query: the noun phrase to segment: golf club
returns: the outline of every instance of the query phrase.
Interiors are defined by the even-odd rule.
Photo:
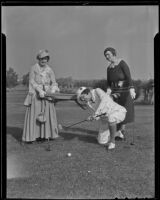
[[[134,122],[133,124],[132,137],[132,142],[131,140],[130,145],[135,145],[134,138]]]
[[[132,135],[132,140],[130,144],[131,145],[135,145],[134,139],[135,141],[134,137],[135,133],[134,132],[135,126],[135,122],[133,122],[133,126]],[[134,101],[133,99],[133,103],[134,105]]]
[[[86,119],[81,121],[80,121],[68,126],[63,126],[64,129],[66,129],[76,125],[82,123],[89,120]],[[107,113],[103,113],[101,114],[96,116],[96,117],[100,117],[106,114]]]

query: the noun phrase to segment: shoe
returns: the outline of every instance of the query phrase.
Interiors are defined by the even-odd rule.
[[[110,150],[115,148],[115,143],[111,143],[113,142],[109,143],[108,148]]]
[[[45,141],[45,138],[37,138],[36,141],[37,143],[41,143]]]
[[[119,130],[118,132],[117,130],[115,137],[120,137],[118,138],[124,139],[124,136],[121,130]]]
[[[123,135],[122,131],[119,131],[119,137],[122,139],[124,139],[124,135]]]

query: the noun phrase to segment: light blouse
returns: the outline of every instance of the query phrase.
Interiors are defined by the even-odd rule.
[[[58,85],[56,81],[54,72],[51,68],[51,67],[47,65],[44,67],[40,67],[38,63],[37,63],[33,66],[32,66],[30,71],[29,78],[29,93],[36,94],[36,91],[41,92],[42,90],[44,91],[48,91],[52,92],[56,90],[54,89],[58,89]]]
[[[92,101],[90,102],[88,102],[88,106],[93,110],[95,111],[95,115],[99,115],[103,113],[106,113],[106,116],[108,116],[112,114],[113,112],[118,111],[126,112],[126,109],[122,106],[113,101],[113,100],[110,95],[109,95],[102,90],[103,89],[97,88],[92,90],[91,89]]]

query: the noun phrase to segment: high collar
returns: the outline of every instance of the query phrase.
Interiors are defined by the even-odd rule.
[[[111,63],[109,66],[109,68],[113,68],[118,65],[121,61],[123,59],[117,59],[116,61]]]

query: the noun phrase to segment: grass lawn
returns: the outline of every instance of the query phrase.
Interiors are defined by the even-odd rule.
[[[51,151],[46,151],[47,142],[32,144],[26,144],[22,147],[20,143],[22,135],[25,110],[23,103],[26,92],[22,91],[15,91],[7,93],[7,198],[19,198],[58,199],[56,198],[71,199],[88,198],[93,199],[130,198],[152,198],[155,196],[154,189],[154,119],[154,106],[135,106],[136,114],[136,123],[128,124],[127,129],[127,141],[116,141],[116,149],[112,151],[108,151],[102,146],[98,145],[96,139],[98,128],[98,122],[86,122],[71,128],[66,131],[62,130],[59,134],[63,137],[63,141],[50,141]],[[66,126],[78,121],[85,119],[90,113],[76,106],[75,102],[59,102],[56,106],[58,123]],[[130,145],[134,133],[135,145]],[[73,155],[70,157],[66,156],[69,151]]]

